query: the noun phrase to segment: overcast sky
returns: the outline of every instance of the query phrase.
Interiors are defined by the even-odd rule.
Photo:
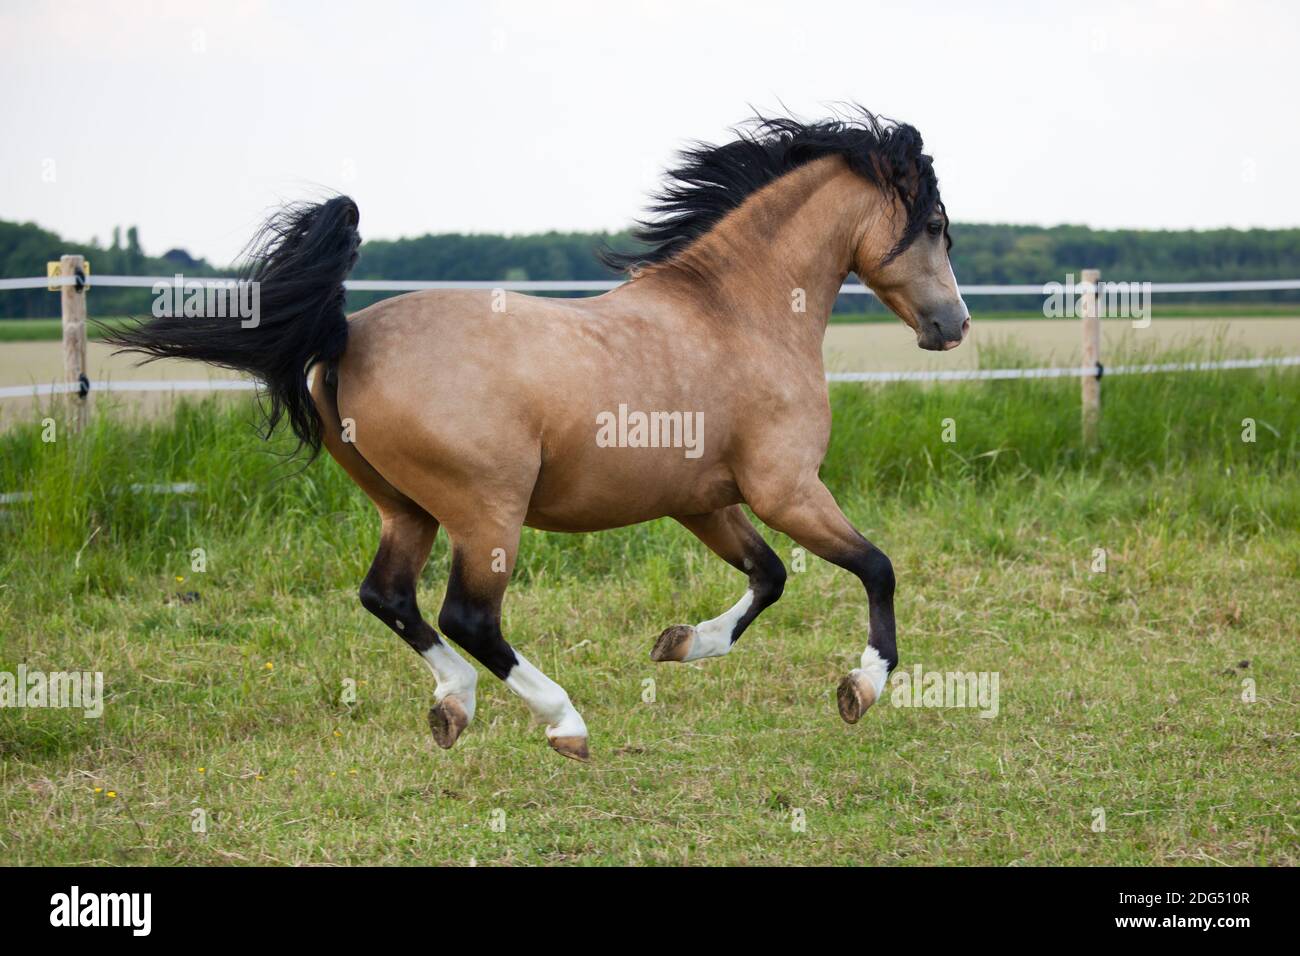
[[[443,231],[518,232],[623,228],[641,209],[663,166],[686,138],[719,139],[754,106],[817,117],[836,101],[853,100],[919,127],[936,162],[947,207],[955,220],[1152,228],[1300,226],[1300,109],[1300,4],[1284,2],[889,2],[606,0],[590,2],[281,2],[250,0],[182,3],[0,0],[0,218],[30,220],[79,240],[108,239],[114,224],[138,224],[147,253],[179,246],[220,263],[231,259],[272,204],[341,189],[358,199],[366,238],[391,238]]]

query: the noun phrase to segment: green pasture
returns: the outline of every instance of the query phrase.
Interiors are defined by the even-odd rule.
[[[305,467],[255,438],[251,403],[183,402],[161,419],[99,409],[85,433],[43,442],[44,405],[0,437],[0,492],[34,492],[0,508],[0,671],[102,671],[103,717],[52,708],[0,708],[0,855],[10,864],[1195,864],[1297,864],[1300,583],[1300,371],[1294,369],[1107,378],[1101,453],[1080,450],[1078,383],[1060,380],[833,387],[834,439],[822,475],[854,522],[895,561],[901,669],[998,675],[997,716],[971,708],[898,706],[887,697],[851,728],[836,715],[834,688],[864,647],[867,609],[857,580],[813,557],[729,656],[690,665],[652,664],[648,651],[663,626],[713,617],[741,595],[744,580],[670,520],[592,536],[526,533],[505,613],[507,637],[568,691],[591,729],[592,761],[581,765],[552,753],[521,702],[482,671],[477,718],[452,751],[437,750],[424,723],[434,684],[420,659],[360,607],[355,593],[376,548],[378,525],[368,501],[327,457]],[[425,615],[436,618],[448,562],[441,539],[420,586]],[[198,481],[191,495],[124,494],[129,485]],[[798,564],[791,540],[767,534],[788,565]],[[1001,368],[1026,357],[991,350],[984,363]]]

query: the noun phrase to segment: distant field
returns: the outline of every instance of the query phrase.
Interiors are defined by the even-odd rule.
[[[61,318],[36,318],[34,319],[0,319],[0,343],[32,341],[56,341],[62,338]],[[98,329],[92,324],[88,326],[88,338],[94,339],[99,337]],[[111,317],[103,320],[107,325],[117,324],[125,320],[119,317]]]
[[[835,324],[828,329],[823,348],[828,370],[849,371],[952,369],[990,367],[990,357],[1009,346],[1034,364],[1053,366],[1078,364],[1081,359],[1081,329],[1077,320],[1039,319],[1029,320],[973,321],[970,339],[959,348],[938,354],[917,349],[913,334],[897,318],[888,323]],[[1204,348],[1214,345],[1237,354],[1300,354],[1300,318],[1230,318],[1155,319],[1147,329],[1134,329],[1130,321],[1110,320],[1102,322],[1103,363],[1116,364],[1119,355],[1141,355],[1190,346]]]
[[[207,380],[239,377],[234,373],[202,364],[176,360],[162,360],[139,366],[137,356],[115,355],[109,346],[92,341],[87,346],[87,372],[92,380],[114,380],[137,379],[166,380],[188,379]],[[64,376],[62,347],[59,341],[0,341],[0,386],[42,384],[62,381]],[[174,404],[173,397],[165,393],[121,394],[98,393],[91,396],[92,409],[115,407],[134,413],[153,415],[169,410]],[[41,416],[41,405],[29,398],[0,399],[0,430]],[[216,397],[217,402],[226,402],[235,397],[231,394]]]
[[[202,364],[180,360],[161,360],[141,365],[139,355],[115,355],[111,346],[91,340],[87,349],[87,372],[92,379],[200,379],[237,377],[235,373]],[[62,345],[57,341],[11,342],[0,344],[0,385],[34,384],[62,381],[64,372]]]
[[[980,348],[1010,341],[1037,361],[1063,363],[1074,361],[1079,346],[1080,330],[1077,321],[1053,319],[975,319],[971,338],[959,349],[941,355],[916,349],[914,336],[897,318],[884,322],[837,322],[828,329],[825,351],[829,368],[889,368],[908,369],[977,367]],[[1300,350],[1300,316],[1255,317],[1225,316],[1205,318],[1157,318],[1148,329],[1133,329],[1127,320],[1103,321],[1105,352],[1113,354],[1116,349],[1162,349],[1194,342],[1222,341],[1227,345],[1254,353],[1272,350]],[[60,380],[64,370],[57,323],[43,319],[0,324],[0,386]],[[137,366],[138,357],[113,355],[111,348],[92,342],[87,353],[91,378],[187,378],[232,377],[232,373],[192,363],[166,361]],[[23,325],[43,322],[53,334],[49,338],[23,339],[8,325]]]

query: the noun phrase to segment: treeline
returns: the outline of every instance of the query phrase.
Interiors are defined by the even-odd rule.
[[[450,233],[395,240],[365,241],[352,276],[367,279],[428,279],[464,281],[489,280],[570,280],[579,281],[619,279],[619,274],[602,265],[598,256],[603,248],[629,249],[634,245],[626,234],[550,232],[516,236]],[[349,307],[359,309],[384,297],[381,293],[349,295]]]
[[[104,246],[96,240],[86,243],[65,240],[57,234],[32,224],[0,220],[0,277],[28,277],[46,275],[46,262],[58,260],[63,254],[81,254],[90,262],[92,278],[95,274],[150,275],[171,276],[178,272],[188,275],[216,275],[217,269],[179,249],[170,250],[161,257],[144,255],[137,227],[115,229],[110,245]],[[43,290],[0,290],[0,318],[57,316],[60,312],[60,295]],[[100,316],[144,312],[150,308],[152,296],[149,290],[99,288],[95,290],[91,314]]]
[[[1300,229],[1177,231],[1095,230],[1080,226],[1041,227],[994,224],[953,224],[953,270],[963,284],[1039,284],[1096,266],[1107,279],[1135,281],[1214,281],[1300,277]],[[592,280],[616,278],[597,258],[601,248],[632,249],[636,246],[626,233],[550,233],[517,236],[446,234],[365,242],[353,276],[370,279],[523,280]],[[67,253],[85,254],[96,274],[195,275],[230,274],[230,266],[217,268],[177,248],[155,257],[144,254],[137,229],[116,232],[110,245],[70,242],[36,225],[0,221],[0,277],[44,275],[47,262]],[[58,315],[58,297],[42,290],[0,293],[0,317]],[[99,289],[95,291],[94,315],[135,314],[147,311],[153,298],[148,290]],[[1296,302],[1296,293],[1233,294],[1218,301],[1245,302]],[[981,299],[980,310],[1036,308],[1037,303],[1020,298]],[[873,301],[868,296],[843,297],[840,307],[859,310]],[[359,308],[380,296],[351,296],[350,305]]]

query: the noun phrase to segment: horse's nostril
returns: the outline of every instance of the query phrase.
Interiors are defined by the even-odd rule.
[[[968,333],[971,326],[971,320],[969,316],[967,316],[964,321],[962,326],[961,331],[963,337]]]

